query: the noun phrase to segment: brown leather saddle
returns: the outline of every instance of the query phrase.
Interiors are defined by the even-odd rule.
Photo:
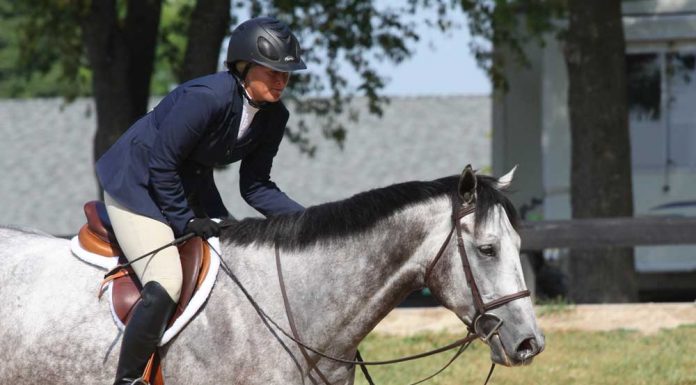
[[[176,310],[168,325],[170,325],[180,316],[203,281],[211,267],[210,251],[208,245],[198,237],[194,237],[178,246],[183,272],[183,283],[180,299]],[[84,206],[84,211],[88,222],[80,230],[78,238],[83,248],[93,253],[107,257],[119,256],[119,264],[126,262],[116,240],[107,215],[104,203],[100,201],[89,201]],[[142,287],[131,267],[127,267],[114,276],[112,286],[112,300],[116,314],[125,326],[130,317],[131,311],[140,300],[140,291]]]

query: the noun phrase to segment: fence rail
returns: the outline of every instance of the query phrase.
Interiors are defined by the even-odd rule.
[[[524,221],[520,229],[520,235],[522,239],[522,251],[540,250],[548,248],[579,248],[626,247],[652,245],[696,244],[696,217],[662,216],[648,216],[644,217],[626,217],[581,219],[542,221]]]

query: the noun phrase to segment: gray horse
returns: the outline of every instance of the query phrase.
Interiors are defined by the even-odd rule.
[[[360,342],[383,317],[414,291],[428,286],[435,297],[467,324],[473,323],[477,310],[458,245],[464,247],[481,301],[489,303],[525,290],[519,258],[520,239],[515,230],[516,212],[501,192],[512,180],[512,172],[499,179],[476,175],[468,167],[462,175],[425,182],[409,182],[365,192],[343,201],[311,207],[301,214],[264,219],[243,219],[225,230],[221,238],[222,258],[255,302],[284,329],[289,330],[288,318],[282,298],[274,251],[278,247],[287,294],[300,339],[320,352],[345,359],[352,359]],[[0,383],[18,385],[41,384],[111,384],[121,337],[114,324],[106,301],[96,301],[97,286],[103,272],[71,256],[68,241],[36,232],[0,227]],[[166,385],[193,384],[324,384],[312,366],[316,365],[331,384],[353,384],[356,367],[309,354],[310,365],[298,345],[262,318],[232,279],[221,271],[208,302],[184,330],[163,348]],[[487,341],[494,362],[510,366],[529,363],[544,347],[530,297],[518,296],[487,312],[501,322]],[[456,219],[461,228],[461,241],[453,234],[453,214],[465,200],[476,206],[474,213]]]

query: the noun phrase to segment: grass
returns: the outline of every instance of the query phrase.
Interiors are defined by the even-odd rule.
[[[575,309],[575,305],[560,297],[555,298],[537,302],[536,312],[536,316],[539,317],[568,313]]]
[[[489,385],[541,384],[624,385],[696,385],[696,324],[645,336],[636,332],[620,330],[609,332],[551,332],[546,335],[546,349],[529,366],[510,368],[497,366]],[[365,360],[387,359],[417,353],[447,344],[461,337],[442,333],[426,333],[408,337],[400,337],[372,334],[361,345],[360,350]],[[480,342],[476,342],[444,372],[427,383],[445,385],[483,384],[490,365],[489,348]],[[377,385],[406,385],[430,375],[444,365],[454,352],[448,352],[435,356],[400,364],[378,367],[370,367],[370,372]],[[368,384],[358,369],[356,373],[356,384],[363,385]]]

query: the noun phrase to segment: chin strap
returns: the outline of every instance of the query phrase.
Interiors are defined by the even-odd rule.
[[[252,107],[259,109],[263,109],[267,107],[271,103],[265,102],[257,102],[251,99],[246,91],[244,87],[245,79],[253,64],[254,63],[248,62],[240,73],[235,69],[230,68],[230,73],[235,77],[236,77],[239,88],[242,95],[248,102]]]
[[[248,101],[249,105],[260,110],[266,108],[271,104],[267,102],[257,102],[251,99],[246,91],[246,90],[242,84],[240,83],[239,87],[240,91],[244,98]]]

